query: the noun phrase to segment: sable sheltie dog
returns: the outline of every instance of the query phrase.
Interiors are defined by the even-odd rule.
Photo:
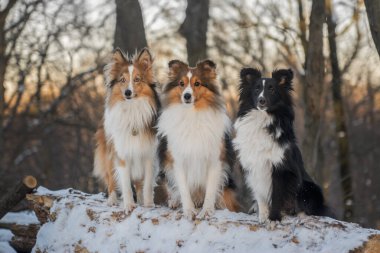
[[[124,209],[129,212],[135,208],[135,202],[133,197],[132,184],[135,188],[138,203],[148,207],[153,206],[153,190],[155,174],[154,163],[156,156],[157,143],[155,126],[160,103],[155,89],[152,65],[153,60],[150,51],[145,48],[134,57],[129,59],[119,48],[115,50],[111,63],[105,67],[106,85],[107,91],[103,124],[96,133],[97,146],[95,151],[94,168],[94,174],[105,182],[108,188],[109,197],[107,202],[111,205],[116,203],[115,180],[122,193]]]
[[[223,99],[218,86],[215,63],[210,60],[201,61],[193,68],[178,60],[169,61],[169,82],[163,89],[163,108],[158,123],[158,134],[160,139],[159,150],[160,165],[168,179],[169,207],[175,208],[182,204],[183,211],[185,218],[192,219],[196,213],[195,207],[203,206],[197,218],[204,218],[213,215],[216,206],[221,208],[226,207],[233,210],[238,208],[231,179],[228,175],[233,163],[233,148],[230,139],[230,132],[231,124],[226,112]]]
[[[304,212],[308,215],[327,215],[328,209],[324,203],[324,198],[320,187],[315,184],[304,168],[302,157],[296,142],[295,134],[293,129],[294,113],[291,96],[293,71],[284,69],[274,71],[271,78],[261,78],[260,71],[250,68],[241,69],[240,98],[240,106],[237,119],[234,125],[236,132],[236,136],[233,143],[246,175],[246,181],[254,196],[257,201],[259,212],[259,221],[264,222],[268,220],[281,220],[281,210],[291,214],[298,212]]]

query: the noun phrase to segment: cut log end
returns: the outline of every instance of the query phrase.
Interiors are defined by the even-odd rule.
[[[35,177],[29,175],[25,177],[24,176],[23,183],[24,185],[29,188],[32,189],[36,188],[37,184],[37,181]]]
[[[32,176],[26,176],[17,184],[16,184],[11,188],[9,190],[0,200],[0,218],[1,218],[22,200],[25,198],[26,194],[31,193],[37,186],[37,180]]]

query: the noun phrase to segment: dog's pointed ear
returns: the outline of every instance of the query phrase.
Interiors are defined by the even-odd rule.
[[[216,63],[209,59],[205,59],[207,60],[200,61],[195,65],[197,66],[195,67],[200,68],[204,70],[211,71],[216,71]]]
[[[143,70],[146,70],[152,67],[153,62],[153,58],[151,53],[149,49],[146,47],[139,52],[139,53],[136,59],[137,64],[139,64]]]
[[[168,62],[169,72],[169,77],[170,79],[175,78],[180,71],[188,68],[188,65],[185,63],[179,60],[172,60]]]
[[[121,73],[122,67],[126,64],[128,64],[128,60],[124,53],[120,48],[116,48],[113,52],[112,58],[110,62],[104,67],[105,81],[106,87],[110,88],[111,87],[116,83],[116,81]]]
[[[240,78],[243,83],[247,83],[245,82],[251,83],[256,80],[260,78],[261,78],[261,71],[255,68],[243,68],[240,73]]]
[[[207,60],[200,61],[196,64],[196,68],[200,70],[203,76],[203,78],[210,80],[216,79],[216,63],[209,59],[205,59]]]
[[[272,78],[274,78],[278,82],[280,86],[286,86],[291,87],[292,82],[293,78],[294,75],[292,70],[290,69],[280,69],[272,72]]]
[[[126,63],[128,62],[127,58],[124,53],[120,48],[116,48],[113,53],[112,60],[115,64],[121,64]]]

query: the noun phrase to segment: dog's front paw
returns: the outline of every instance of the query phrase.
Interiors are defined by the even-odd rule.
[[[273,221],[268,219],[265,223],[265,226],[267,230],[275,230],[276,226],[281,223],[278,221]]]
[[[113,206],[117,204],[117,196],[115,192],[112,192],[108,197],[107,201],[107,205],[109,206]]]
[[[144,207],[149,208],[154,208],[155,206],[154,202],[152,201],[146,201],[145,203],[144,201],[144,205],[143,203]]]
[[[180,203],[181,202],[177,199],[169,199],[168,202],[168,207],[172,209],[177,209],[179,207]]]
[[[209,218],[214,215],[215,211],[215,208],[213,207],[203,207],[199,214],[197,216],[198,219],[204,219]]]
[[[189,209],[184,209],[183,212],[183,217],[189,220],[194,220],[194,219],[196,215],[196,210],[193,208],[187,208]]]
[[[129,203],[125,202],[123,204],[125,212],[128,214],[130,213],[137,207],[135,203],[131,202],[133,203]]]
[[[268,220],[269,216],[268,212],[263,211],[259,211],[259,222],[262,223],[266,223]]]

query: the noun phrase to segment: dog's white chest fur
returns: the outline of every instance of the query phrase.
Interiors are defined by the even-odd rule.
[[[238,150],[240,159],[244,168],[248,169],[252,169],[264,167],[269,162],[273,164],[276,164],[282,161],[283,155],[285,149],[277,144],[267,131],[266,127],[272,123],[272,117],[265,112],[256,110],[252,110],[245,116],[237,120],[234,125],[236,132],[236,136],[233,142],[236,150]]]
[[[184,170],[189,186],[192,189],[205,186],[207,178],[207,170],[209,166],[212,166],[214,161],[218,161],[220,155],[222,142],[225,132],[230,130],[230,121],[225,112],[211,109],[200,110],[196,110],[191,106],[181,104],[177,105],[173,105],[168,108],[161,114],[158,126],[159,133],[167,137],[168,147],[174,159],[174,166]]]
[[[154,115],[153,109],[146,98],[139,98],[128,101],[119,102],[111,108],[106,107],[105,114],[104,126],[107,138],[111,140],[114,145],[116,152],[119,157],[132,165],[132,178],[142,178],[144,170],[143,169],[145,159],[152,159],[155,153],[156,141],[151,135],[146,133],[145,131],[152,120]]]
[[[236,136],[233,142],[234,147],[237,151],[243,168],[248,172],[246,179],[248,184],[253,191],[255,195],[263,195],[258,197],[261,199],[265,199],[269,201],[272,185],[272,166],[281,162],[283,158],[286,147],[281,147],[268,133],[266,127],[272,123],[272,117],[265,112],[256,110],[252,110],[246,115],[240,118],[235,122],[234,127],[236,131]]]

